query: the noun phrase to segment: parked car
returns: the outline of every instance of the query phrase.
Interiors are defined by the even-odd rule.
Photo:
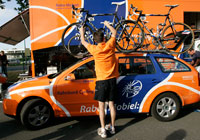
[[[20,64],[20,60],[16,59],[11,59],[7,61],[9,62],[7,63],[12,64]]]
[[[7,81],[7,78],[5,74],[1,73],[0,74],[0,100],[2,97],[2,93],[5,88],[5,85]]]
[[[5,74],[1,73],[0,74],[0,82],[1,84],[5,84],[7,82],[7,78]]]
[[[118,88],[117,99],[115,103],[117,114],[132,113],[149,113],[157,119],[161,121],[170,121],[175,119],[183,106],[195,103],[200,101],[199,90],[200,92],[199,74],[195,69],[183,60],[170,55],[156,53],[158,54],[144,53],[135,53],[127,54],[117,53],[116,56],[119,63],[119,70],[120,76],[117,81]],[[23,125],[31,129],[37,129],[43,127],[54,117],[64,117],[83,116],[98,115],[98,103],[93,99],[95,92],[95,83],[96,79],[94,65],[94,60],[92,56],[81,60],[73,65],[58,73],[35,78],[14,84],[8,88],[8,90],[4,97],[3,104],[4,113],[10,116],[14,116],[20,119]],[[106,113],[109,114],[109,111],[106,106]]]

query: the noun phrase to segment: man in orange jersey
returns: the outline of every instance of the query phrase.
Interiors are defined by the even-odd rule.
[[[95,61],[95,69],[97,78],[95,90],[95,95],[94,100],[98,100],[99,106],[99,115],[101,127],[97,130],[98,134],[99,135],[103,138],[106,138],[107,136],[106,130],[109,130],[111,134],[115,134],[115,129],[114,125],[115,125],[116,110],[114,104],[115,97],[117,92],[116,89],[117,89],[116,84],[116,79],[118,76],[118,65],[117,60],[115,56],[115,52],[116,30],[110,25],[108,21],[104,21],[104,25],[110,30],[112,34],[110,39],[106,42],[105,43],[104,33],[100,30],[97,31],[93,34],[94,40],[97,44],[98,45],[92,45],[85,41],[84,36],[84,30],[82,26],[80,30],[81,38],[81,42],[93,56]],[[105,125],[105,102],[108,101],[110,111],[111,115],[111,124]]]

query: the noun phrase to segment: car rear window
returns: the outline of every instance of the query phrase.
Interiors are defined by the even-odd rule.
[[[156,60],[159,64],[163,72],[182,72],[191,71],[189,67],[183,63],[175,59],[171,58],[156,58]]]
[[[155,73],[155,69],[151,60],[149,59],[151,58],[145,57],[135,57],[131,56],[129,57],[120,57],[119,60],[119,72],[121,76],[127,75],[144,74],[151,74]]]

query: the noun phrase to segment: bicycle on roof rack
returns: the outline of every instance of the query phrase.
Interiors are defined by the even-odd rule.
[[[130,19],[135,21],[138,27],[141,26],[143,27],[142,33],[139,33],[135,36],[141,43],[136,46],[135,45],[135,50],[146,50],[144,51],[153,50],[159,50],[161,49],[172,54],[179,54],[184,53],[190,49],[193,45],[194,41],[194,33],[192,29],[186,24],[185,23],[173,22],[170,13],[172,9],[177,7],[180,5],[166,5],[164,6],[169,7],[169,10],[167,14],[143,14],[143,10],[137,10],[137,7],[134,7],[131,3],[129,13],[129,17]],[[163,23],[158,24],[156,32],[153,32],[153,29],[149,29],[146,24],[149,22],[147,21],[146,20],[146,16],[161,16],[166,17]],[[136,19],[137,20],[132,19],[133,15]]]
[[[132,37],[134,33],[135,34],[139,32],[142,32],[142,28],[139,28],[135,29],[135,27],[136,23],[134,21],[130,20],[126,20],[122,18],[119,18],[118,14],[118,7],[126,3],[123,1],[121,2],[112,2],[112,4],[116,5],[115,11],[114,13],[98,14],[90,14],[89,11],[88,11],[83,8],[75,8],[72,4],[72,16],[76,17],[78,21],[67,26],[62,35],[62,43],[63,45],[69,53],[70,54],[77,58],[81,58],[89,54],[87,50],[81,43],[79,30],[82,25],[84,28],[84,32],[85,40],[92,44],[94,44],[93,37],[93,32],[97,31],[98,30],[92,22],[94,21],[94,17],[99,16],[113,16],[113,20],[110,24],[115,28],[117,32],[116,41],[116,47],[118,51],[125,53],[129,53],[134,51],[134,45],[140,43],[135,41],[138,41],[133,39],[136,39]],[[111,32],[103,26],[104,33],[106,38],[109,39],[111,36]],[[67,39],[70,34],[73,36],[69,38],[71,39]]]

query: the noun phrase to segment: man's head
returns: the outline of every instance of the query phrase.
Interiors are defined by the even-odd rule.
[[[104,34],[102,30],[100,29],[98,30],[95,32],[94,31],[93,38],[94,36],[94,40],[96,43],[100,43],[104,41]]]
[[[193,29],[196,29],[196,25],[193,23],[189,26]]]
[[[4,55],[4,51],[1,51],[1,55]]]
[[[195,52],[196,51],[192,48],[191,47],[188,51],[189,56],[190,55],[193,55]]]

